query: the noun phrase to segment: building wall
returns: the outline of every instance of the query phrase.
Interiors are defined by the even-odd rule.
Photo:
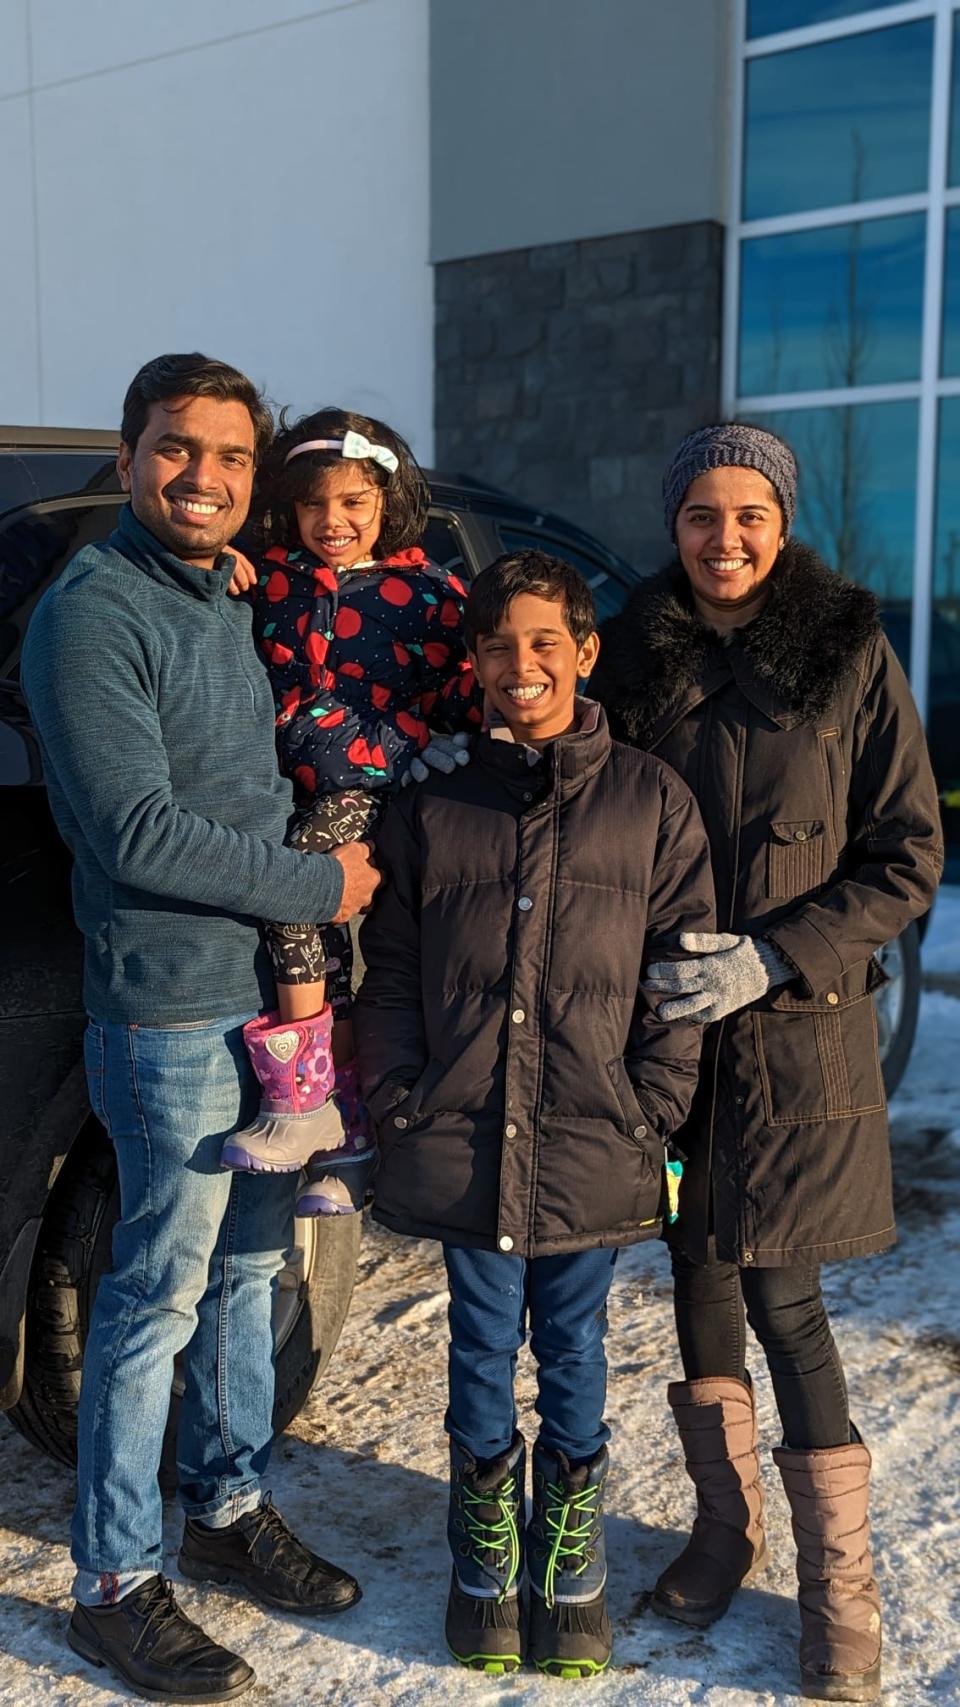
[[[726,217],[730,0],[497,0],[431,0],[432,256],[437,261]]]
[[[164,349],[201,348],[243,367],[278,400],[300,408],[335,401],[387,416],[427,458],[432,450],[432,283],[429,262],[428,0],[167,0],[163,7],[119,5],[110,0],[2,0],[0,21],[0,416],[15,424],[115,426],[124,387],[139,363]]]
[[[436,454],[438,465],[481,477],[575,520],[641,566],[652,567],[668,555],[660,502],[660,481],[665,457],[683,433],[717,414],[719,394],[723,228],[712,222],[700,222],[440,263],[436,269]]]

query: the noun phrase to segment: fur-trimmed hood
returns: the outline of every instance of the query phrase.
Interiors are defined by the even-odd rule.
[[[589,691],[606,707],[614,733],[643,745],[667,713],[682,702],[696,686],[726,677],[735,651],[759,698],[772,715],[785,714],[790,723],[809,723],[822,714],[839,693],[855,663],[880,630],[876,595],[838,576],[807,546],[791,540],[784,548],[771,575],[771,594],[760,615],[738,632],[731,649],[696,614],[685,572],[677,559],[636,588],[621,613],[607,620],[601,629],[602,649]]]

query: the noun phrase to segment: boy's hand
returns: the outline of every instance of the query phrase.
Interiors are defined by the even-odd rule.
[[[330,922],[337,924],[343,924],[356,914],[368,911],[376,891],[382,882],[382,875],[372,860],[372,845],[365,840],[342,844],[332,850],[332,855],[341,864],[344,874],[344,886],[340,906]]]
[[[771,988],[790,981],[795,974],[770,942],[729,933],[681,932],[679,945],[692,958],[655,963],[649,967],[643,986],[648,992],[673,997],[657,1006],[658,1017],[666,1021],[683,1021],[709,1024],[756,1001]]]
[[[248,591],[256,585],[258,577],[254,567],[244,554],[232,547],[229,552],[235,559],[234,571],[228,584],[228,592],[234,596],[239,596]]]

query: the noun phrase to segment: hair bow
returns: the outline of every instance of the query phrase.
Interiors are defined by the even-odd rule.
[[[363,434],[349,429],[342,439],[322,439],[305,441],[293,447],[284,460],[284,467],[295,457],[306,452],[316,450],[339,450],[342,457],[353,460],[371,459],[392,474],[399,467],[399,460],[395,453],[387,447],[373,443]]]

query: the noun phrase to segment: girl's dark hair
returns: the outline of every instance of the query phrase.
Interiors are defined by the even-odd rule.
[[[252,512],[253,524],[265,545],[297,545],[299,538],[294,502],[307,500],[318,475],[331,469],[355,466],[385,492],[381,531],[374,548],[374,558],[383,559],[420,543],[426,526],[430,497],[428,484],[405,439],[380,420],[336,407],[327,407],[291,422],[286,410],[281,411],[279,427],[270,454],[258,474]],[[312,439],[342,439],[349,430],[364,435],[371,443],[385,446],[398,457],[398,467],[392,473],[371,459],[344,459],[339,451],[320,450],[304,452],[287,464],[285,458],[296,445]]]
[[[590,588],[578,570],[564,560],[536,548],[502,555],[481,572],[471,584],[465,608],[464,634],[467,647],[475,653],[479,637],[494,633],[512,601],[520,594],[529,594],[561,604],[566,625],[579,648],[596,628],[596,612]]]
[[[130,384],[125,397],[120,432],[123,441],[133,453],[145,427],[152,403],[184,396],[210,397],[221,402],[235,401],[247,406],[253,424],[256,463],[260,464],[266,456],[273,437],[273,419],[270,409],[254,383],[237,369],[197,352],[164,354],[153,359],[141,367]]]

